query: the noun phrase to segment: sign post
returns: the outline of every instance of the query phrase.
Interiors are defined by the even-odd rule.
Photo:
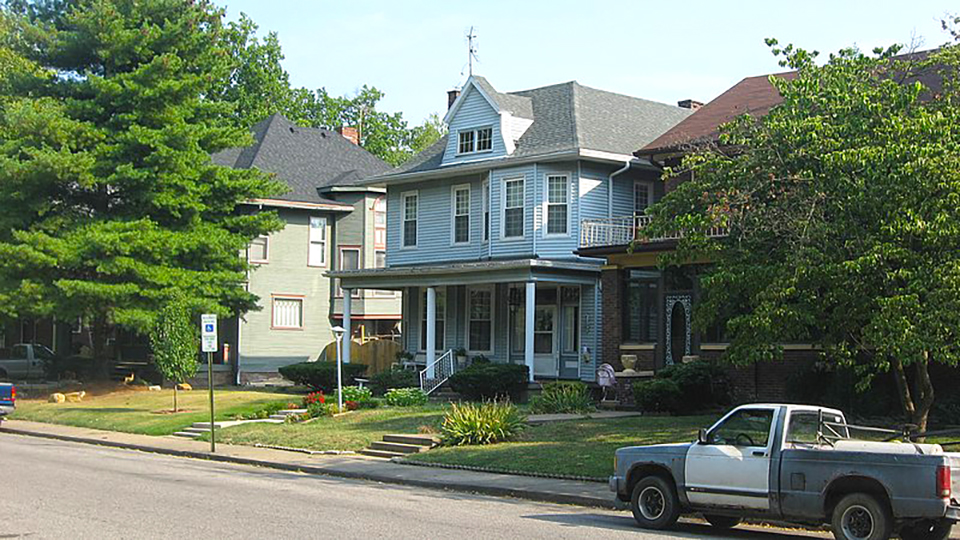
[[[213,368],[213,353],[217,351],[217,318],[216,314],[203,314],[201,317],[201,326],[202,352],[207,353],[208,375],[208,383],[210,406],[210,413],[211,453],[215,453],[216,446],[215,439],[216,434],[215,427],[214,391]]]

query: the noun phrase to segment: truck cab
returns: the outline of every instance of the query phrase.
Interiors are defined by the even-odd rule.
[[[45,374],[45,363],[55,360],[55,354],[45,346],[38,344],[21,344],[14,345],[8,349],[0,349],[0,380],[10,379],[14,380],[37,379],[43,378]]]

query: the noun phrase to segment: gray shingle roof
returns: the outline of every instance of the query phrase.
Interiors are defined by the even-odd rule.
[[[320,128],[311,128],[298,126],[279,114],[275,114],[253,126],[254,144],[248,147],[228,149],[212,155],[213,161],[221,165],[237,168],[255,168],[275,174],[278,179],[290,187],[290,192],[275,198],[288,201],[339,204],[319,195],[318,188],[333,186],[356,185],[362,178],[390,171],[390,165],[335,132]]]
[[[675,106],[586,87],[574,81],[528,90],[509,93],[498,93],[484,77],[472,76],[478,86],[503,109],[510,111],[514,116],[533,119],[533,123],[517,142],[514,154],[498,163],[507,163],[511,160],[564,151],[590,150],[630,155],[637,149],[652,141],[691,114],[691,110]],[[382,176],[439,169],[447,141],[445,137],[400,167]],[[448,166],[452,171],[458,166]]]

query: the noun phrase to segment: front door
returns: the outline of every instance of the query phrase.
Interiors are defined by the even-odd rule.
[[[542,377],[557,377],[559,356],[557,352],[556,331],[557,324],[556,317],[556,305],[545,305],[536,307],[534,321],[534,375]]]
[[[738,410],[726,417],[708,433],[706,443],[695,443],[688,452],[685,465],[686,489],[689,501],[694,505],[745,508],[764,510],[769,509],[769,484],[770,452],[773,437],[772,430],[775,408],[749,408]]]

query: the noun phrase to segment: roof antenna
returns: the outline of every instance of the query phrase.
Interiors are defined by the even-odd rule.
[[[476,58],[478,62],[477,53],[476,41],[477,37],[474,31],[474,27],[472,25],[466,37],[468,42],[468,73],[471,77],[473,74],[473,63]]]

